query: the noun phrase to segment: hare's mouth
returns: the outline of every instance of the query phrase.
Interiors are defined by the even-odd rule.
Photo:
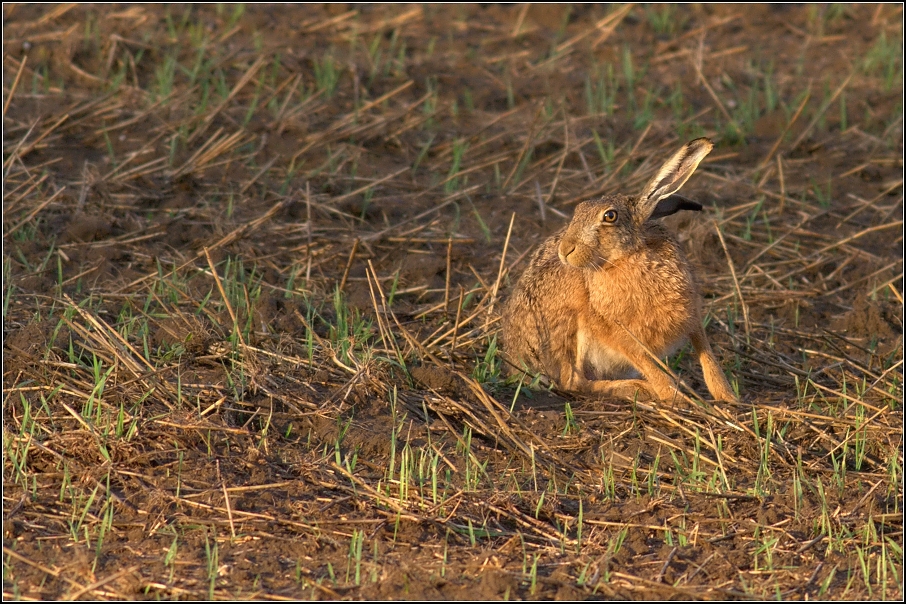
[[[586,263],[585,254],[583,254],[574,249],[566,251],[561,249],[558,254],[560,260],[563,264],[577,268],[582,268]]]
[[[602,258],[592,250],[580,245],[566,249],[562,248],[558,252],[559,258],[563,264],[581,269],[589,269],[596,270],[601,268],[607,263],[606,259]]]
[[[558,257],[563,264],[578,268],[582,268],[587,263],[588,257],[588,250],[578,242],[565,239],[560,242],[558,249]]]

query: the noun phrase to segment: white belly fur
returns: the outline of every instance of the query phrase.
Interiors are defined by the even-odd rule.
[[[578,329],[577,334],[577,353],[576,360],[578,372],[591,380],[618,379],[632,379],[640,377],[638,370],[621,354],[597,341],[586,330]],[[685,338],[681,338],[659,357],[663,358],[671,355],[685,343]]]
[[[623,355],[593,339],[587,331],[579,329],[577,333],[577,370],[588,379],[596,380],[609,379],[629,379],[638,377],[638,373],[633,366]]]

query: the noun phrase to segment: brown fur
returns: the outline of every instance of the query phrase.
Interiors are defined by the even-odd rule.
[[[578,205],[571,223],[540,246],[503,309],[503,350],[517,367],[545,374],[563,389],[632,398],[640,392],[654,398],[669,399],[680,396],[673,380],[661,370],[654,358],[666,357],[689,339],[697,353],[710,394],[719,401],[736,399],[712,351],[702,327],[701,300],[692,271],[675,238],[661,224],[649,220],[659,201],[678,191],[713,145],[706,139],[697,139],[684,146],[666,163],[638,199],[616,194]],[[645,379],[630,379],[638,372]]]

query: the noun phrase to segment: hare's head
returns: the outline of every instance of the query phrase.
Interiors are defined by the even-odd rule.
[[[664,164],[640,196],[611,195],[592,201],[583,202],[577,206],[572,220],[561,239],[558,251],[561,262],[579,268],[598,268],[635,252],[644,244],[644,228],[647,221],[663,217],[683,209],[701,209],[700,205],[676,194],[713,147],[713,143],[705,138],[699,138],[686,144]]]

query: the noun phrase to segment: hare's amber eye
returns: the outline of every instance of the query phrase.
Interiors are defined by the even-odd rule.
[[[618,214],[615,210],[609,209],[602,214],[602,218],[603,222],[608,223],[613,223],[617,221]]]

